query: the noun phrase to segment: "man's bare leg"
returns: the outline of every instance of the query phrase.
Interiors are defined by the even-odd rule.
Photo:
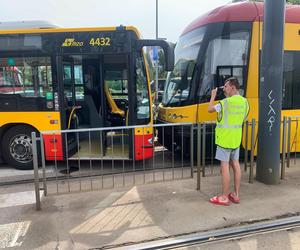
[[[227,197],[230,192],[230,175],[229,166],[229,162],[227,162],[221,161],[221,167],[222,185],[222,195],[225,200],[227,200]]]
[[[241,170],[240,165],[238,160],[233,160],[230,162],[233,169],[234,175],[234,190],[236,197],[239,197],[240,186],[241,178]]]

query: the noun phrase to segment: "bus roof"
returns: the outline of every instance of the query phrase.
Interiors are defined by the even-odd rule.
[[[256,2],[240,2],[236,3],[233,3],[222,6],[215,9],[203,15],[196,19],[186,27],[181,36],[188,32],[205,25],[210,23],[225,22],[234,22],[251,21],[249,22],[257,21],[261,18],[262,21],[263,14],[263,10],[264,4]],[[300,5],[286,5],[286,9],[285,20],[286,23],[300,23]]]
[[[119,25],[121,26],[113,27],[93,27],[73,28],[59,28],[54,26],[52,27],[45,27],[41,28],[33,27],[28,28],[20,27],[16,27],[9,29],[1,29],[1,25],[0,28],[0,35],[5,34],[17,34],[38,33],[57,33],[72,32],[76,32],[97,31],[113,31],[121,29],[134,31],[133,32],[138,36],[136,37],[141,38],[141,35],[139,31],[136,27],[132,26],[125,26]]]
[[[7,30],[24,29],[44,29],[55,28],[59,27],[47,21],[37,20],[34,21],[22,21],[4,22],[0,22],[0,30]]]

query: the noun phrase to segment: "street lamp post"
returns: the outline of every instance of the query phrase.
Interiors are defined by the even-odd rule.
[[[257,153],[257,167],[256,176],[257,180],[266,184],[280,184],[280,134],[281,120],[282,98],[283,68],[283,55],[284,33],[285,11],[285,0],[264,0],[264,15],[262,47],[260,73],[259,104],[258,148]]]
[[[157,55],[155,65],[155,102],[157,105],[158,101],[158,61],[159,63],[158,56],[158,52],[157,50]],[[158,39],[158,0],[156,0],[156,39]],[[158,49],[157,47],[156,50]]]

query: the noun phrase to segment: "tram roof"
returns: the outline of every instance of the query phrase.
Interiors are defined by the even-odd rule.
[[[206,13],[196,19],[186,27],[181,35],[182,35],[197,28],[205,25],[210,23],[227,22],[238,22],[249,21],[253,22],[254,21],[263,20],[263,12],[264,4],[256,2],[240,2],[234,3],[224,5]],[[285,20],[286,23],[300,23],[300,5],[286,5],[286,9]]]

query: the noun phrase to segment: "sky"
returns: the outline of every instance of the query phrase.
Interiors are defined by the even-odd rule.
[[[128,25],[137,27],[144,39],[153,39],[156,35],[156,0],[10,0],[0,0],[0,22],[40,20],[48,21],[58,26],[66,28],[71,27],[94,27]],[[187,25],[195,19],[205,13],[217,7],[228,3],[230,0],[158,0],[158,37],[165,38],[169,41],[176,42],[179,36]]]

